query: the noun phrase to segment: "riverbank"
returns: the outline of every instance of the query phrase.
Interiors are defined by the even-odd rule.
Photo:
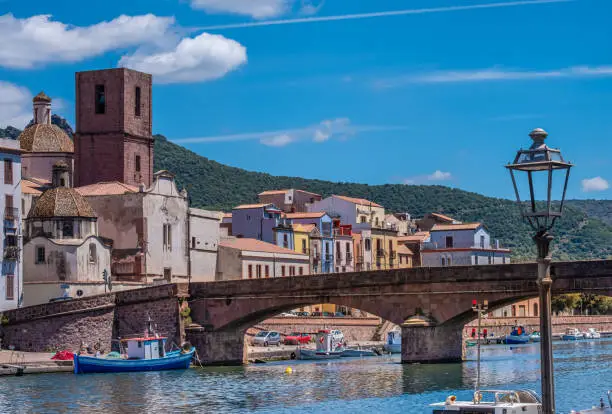
[[[55,353],[17,352],[19,351],[0,350],[0,376],[32,374],[63,372],[73,372],[73,361],[56,361],[51,359]]]

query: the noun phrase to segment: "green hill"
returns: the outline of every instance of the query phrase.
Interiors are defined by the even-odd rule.
[[[169,141],[161,135],[157,135],[155,145],[155,170],[166,169],[176,174],[179,187],[187,187],[193,206],[210,209],[229,211],[235,205],[257,201],[257,193],[268,189],[299,188],[327,196],[333,193],[365,198],[384,205],[391,212],[408,212],[415,218],[430,212],[440,212],[464,221],[482,221],[488,228],[494,237],[499,238],[503,245],[513,249],[514,260],[531,259],[536,254],[530,237],[531,230],[522,222],[514,202],[441,186],[421,186],[392,184],[371,186],[364,184],[315,180],[296,177],[273,176],[269,174],[248,171],[224,165],[208,159]],[[562,219],[555,228],[554,255],[556,260],[599,258],[612,258],[612,201],[571,200]],[[20,131],[11,127],[0,129],[0,136],[17,137]],[[67,130],[72,136],[72,130],[66,121],[59,117],[53,117],[52,122]]]
[[[464,221],[482,221],[496,238],[500,239],[505,246],[513,249],[515,259],[534,258],[535,252],[530,236],[531,232],[528,226],[522,223],[518,210],[514,202],[441,186],[420,186],[392,184],[374,186],[342,182],[338,183],[294,177],[274,176],[263,173],[252,172],[218,163],[201,156],[171,142],[157,134],[155,148],[155,169],[168,169],[176,174],[179,185],[187,188],[194,206],[228,211],[235,205],[256,201],[258,193],[267,189],[300,188],[327,196],[331,194],[341,194],[365,198],[381,204],[393,212],[409,212],[415,218],[429,212],[440,212]],[[572,205],[567,207],[563,218],[555,228],[556,235],[554,256],[556,260],[599,258],[612,258],[612,227],[589,215],[587,210]]]

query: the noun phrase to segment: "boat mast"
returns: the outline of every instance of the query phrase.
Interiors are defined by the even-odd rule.
[[[472,303],[472,309],[476,312],[478,316],[477,339],[477,374],[475,388],[474,398],[476,403],[479,403],[479,398],[476,402],[476,396],[480,389],[480,375],[481,367],[480,369],[481,361],[481,318],[483,313],[485,313],[488,308],[488,300],[484,300],[482,303],[478,303],[475,298]]]

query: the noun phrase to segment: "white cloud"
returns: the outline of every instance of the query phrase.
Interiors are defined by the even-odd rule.
[[[593,192],[604,191],[609,189],[609,182],[598,175],[597,177],[582,180],[582,192]]]
[[[287,134],[283,134],[278,136],[270,137],[263,138],[259,141],[263,144],[268,146],[281,147],[287,145],[295,140],[294,139],[293,137]]]
[[[28,89],[8,82],[0,81],[0,127],[12,126],[21,129],[25,127],[32,117],[32,96]]]
[[[422,74],[414,74],[377,80],[373,86],[380,88],[390,88],[410,84],[437,83],[458,83],[473,82],[496,81],[509,81],[543,79],[573,78],[584,77],[603,77],[612,76],[612,65],[604,65],[602,66],[574,66],[565,68],[541,71],[517,70],[507,70],[495,68],[461,71],[439,71]]]
[[[452,178],[452,176],[450,172],[443,172],[440,170],[436,170],[435,172],[427,176],[428,180],[433,181],[443,181],[448,180]]]
[[[73,26],[51,20],[51,15],[38,15],[22,19],[16,18],[11,14],[0,15],[0,38],[2,42],[0,49],[0,66],[26,69],[52,62],[75,62],[103,54],[111,50],[157,43],[163,40],[175,19],[171,17],[158,17],[151,14],[136,16],[128,16],[122,15],[110,21],[105,21],[86,27]]]
[[[210,30],[242,28],[265,26],[295,24],[360,19],[419,14],[438,13],[462,11],[495,8],[515,7],[520,6],[570,2],[574,0],[525,0],[521,1],[514,1],[456,6],[449,6],[432,8],[410,9],[365,13],[339,15],[288,19],[241,23],[219,25],[200,27],[199,30]],[[254,17],[253,13],[245,13],[245,11],[258,6],[255,5],[261,3],[266,5],[273,0],[192,0],[192,4],[196,3],[203,3],[216,4],[218,11],[231,12],[250,15]],[[227,6],[222,9],[220,5],[226,5],[226,3],[232,5],[232,9],[237,9],[236,5],[242,5],[242,12],[231,10]],[[306,13],[309,10],[307,6]],[[278,16],[283,13],[277,13]],[[320,4],[316,9],[320,8]]]
[[[402,179],[401,182],[408,185],[429,184],[433,181],[448,181],[453,179],[452,173],[448,172],[444,172],[440,170],[437,170],[430,174],[415,176]]]
[[[205,32],[193,38],[183,38],[173,49],[147,54],[139,51],[132,55],[126,55],[121,58],[119,66],[126,67],[152,74],[157,82],[164,83],[192,82],[209,80],[219,78],[247,62],[246,48],[237,42],[219,35],[212,35]]]
[[[275,146],[283,146],[292,143],[302,141],[308,141],[320,143],[327,141],[334,138],[340,139],[362,133],[369,132],[400,130],[407,129],[401,126],[359,125],[352,124],[348,118],[336,118],[334,119],[324,120],[315,125],[300,128],[258,132],[226,135],[186,138],[174,140],[175,143],[187,144],[192,143],[231,142],[253,140],[257,140],[264,145]]]
[[[293,0],[191,0],[191,6],[196,9],[202,9],[210,13],[228,13],[246,15],[259,19],[274,17],[284,14],[290,10]]]

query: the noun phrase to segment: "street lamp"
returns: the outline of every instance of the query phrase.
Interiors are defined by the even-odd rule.
[[[553,414],[555,410],[553,370],[551,315],[551,294],[552,280],[550,276],[550,265],[551,261],[550,246],[553,237],[549,232],[557,219],[562,216],[569,175],[572,164],[564,160],[559,150],[548,147],[544,142],[548,134],[541,127],[530,132],[533,143],[529,149],[518,151],[513,163],[505,166],[510,172],[517,200],[523,219],[528,222],[536,233],[533,238],[537,246],[538,254],[538,279],[540,308],[541,356],[543,414]]]

